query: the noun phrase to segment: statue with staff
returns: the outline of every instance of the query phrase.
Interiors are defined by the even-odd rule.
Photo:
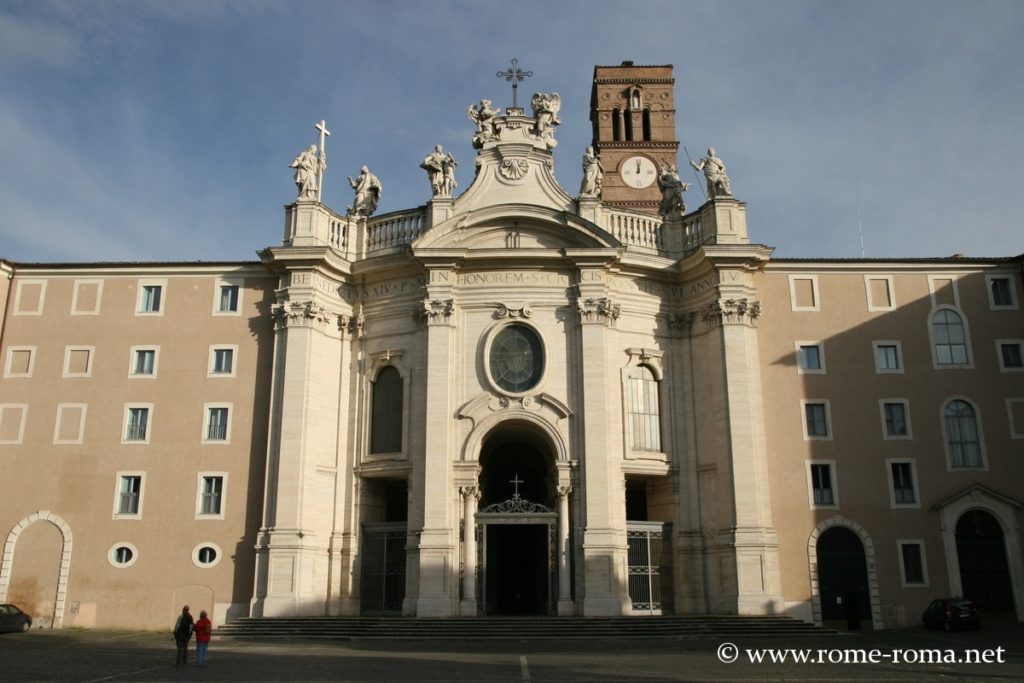
[[[299,153],[289,166],[295,169],[294,181],[298,192],[298,199],[320,201],[322,196],[322,187],[323,173],[326,168],[325,137],[331,135],[322,119],[314,128],[320,131],[320,140],[319,153],[316,145],[312,145],[307,149]]]
[[[709,148],[706,156],[696,165],[691,159],[690,164],[695,171],[703,171],[706,179],[708,199],[719,197],[732,196],[729,178],[726,173],[726,165],[715,154],[715,148]]]

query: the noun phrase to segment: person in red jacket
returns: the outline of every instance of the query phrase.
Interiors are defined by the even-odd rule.
[[[196,639],[196,656],[197,666],[201,667],[205,666],[207,650],[211,638],[212,628],[212,623],[205,610],[201,610],[199,620],[195,622],[194,628]]]

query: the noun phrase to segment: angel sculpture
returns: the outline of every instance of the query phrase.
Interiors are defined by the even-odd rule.
[[[479,105],[470,104],[467,110],[467,115],[470,121],[474,123],[477,127],[477,131],[474,135],[472,141],[474,148],[480,148],[485,143],[493,140],[498,137],[498,133],[495,123],[494,118],[500,111],[493,108],[490,100],[486,99],[482,99]]]
[[[531,104],[535,120],[534,133],[539,137],[548,139],[549,147],[554,147],[556,143],[553,138],[554,133],[553,126],[560,125],[561,121],[558,115],[561,104],[561,99],[558,93],[547,94],[543,93],[534,93],[531,99]]]

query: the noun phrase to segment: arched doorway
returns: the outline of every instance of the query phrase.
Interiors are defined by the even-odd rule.
[[[837,526],[824,531],[819,537],[817,543],[817,565],[823,625],[829,623],[851,630],[860,630],[864,621],[870,624],[872,619],[866,558],[863,544],[857,534],[845,527]]]
[[[509,426],[499,430],[484,442],[480,458],[481,471],[479,480],[481,497],[476,518],[481,540],[478,563],[481,569],[483,609],[484,614],[554,614],[557,596],[556,579],[556,536],[558,516],[554,511],[556,475],[549,447],[535,431],[526,427]]]
[[[972,600],[983,614],[1014,614],[1014,598],[1003,530],[997,519],[990,513],[976,508],[963,513],[957,522],[955,534],[963,597]]]

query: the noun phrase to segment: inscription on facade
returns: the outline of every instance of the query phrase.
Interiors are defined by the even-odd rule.
[[[420,291],[426,284],[426,279],[421,277],[374,283],[363,285],[345,284],[340,286],[339,293],[346,298],[363,300],[382,297],[409,294]]]

